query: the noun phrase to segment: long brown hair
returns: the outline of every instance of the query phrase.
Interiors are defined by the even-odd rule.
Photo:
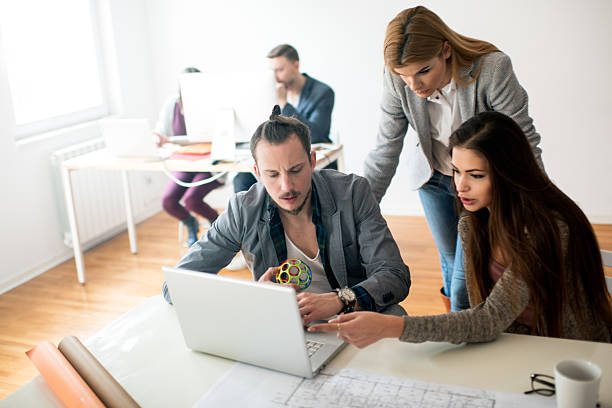
[[[461,78],[459,72],[461,68],[470,66],[477,58],[492,52],[499,51],[493,44],[461,35],[451,29],[433,12],[422,6],[418,6],[401,11],[388,25],[384,42],[384,61],[389,70],[394,73],[396,68],[401,68],[411,63],[420,63],[431,59],[442,54],[444,42],[448,41],[452,49],[450,60],[451,70],[455,82],[461,85],[467,85],[476,79],[480,71],[480,66],[471,80],[469,77]]]
[[[585,323],[591,315],[601,319],[612,328],[612,308],[606,286],[601,257],[597,241],[587,217],[571,199],[556,187],[539,167],[526,137],[519,126],[509,117],[498,112],[483,112],[466,121],[450,137],[450,148],[459,147],[473,150],[485,157],[489,164],[492,194],[490,207],[468,214],[470,230],[465,247],[466,278],[474,289],[470,294],[477,304],[487,298],[492,286],[488,271],[492,247],[500,248],[510,261],[513,272],[528,285],[534,310],[534,330],[537,335],[563,337],[563,308],[571,307]],[[569,297],[567,288],[571,285],[582,286],[587,304],[579,304],[579,297]],[[561,238],[561,232],[566,226],[569,232],[567,248]],[[574,275],[579,282],[568,281]],[[568,275],[566,268],[574,273]]]

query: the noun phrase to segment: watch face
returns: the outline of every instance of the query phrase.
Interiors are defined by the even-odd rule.
[[[347,303],[355,302],[356,298],[354,293],[351,289],[347,288],[343,288],[340,292],[340,296],[343,301]]]

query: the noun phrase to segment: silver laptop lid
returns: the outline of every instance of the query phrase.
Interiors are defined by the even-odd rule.
[[[161,159],[157,150],[155,138],[153,134],[148,120],[137,118],[132,119],[116,118],[107,118],[99,121],[100,130],[105,140],[106,145],[112,155],[119,158]]]
[[[186,344],[190,349],[224,357],[304,377],[312,377],[313,371],[306,349],[304,333],[295,293],[291,288],[220,276],[213,274],[163,267],[171,298],[175,307]]]

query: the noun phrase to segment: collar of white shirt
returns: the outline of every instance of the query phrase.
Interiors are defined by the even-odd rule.
[[[449,83],[439,90],[437,88],[427,99],[428,101],[437,103],[441,103],[440,98],[444,98],[449,104],[453,95],[456,90],[456,83],[452,77]]]

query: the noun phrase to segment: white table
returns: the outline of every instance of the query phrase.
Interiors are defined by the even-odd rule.
[[[379,342],[362,350],[348,345],[329,365],[338,368],[351,368],[427,381],[518,393],[530,388],[529,373],[552,373],[554,363],[562,359],[577,358],[595,361],[603,370],[600,392],[602,407],[612,408],[612,345],[600,343],[508,334],[503,334],[494,342],[480,344],[460,345],[429,342],[421,344],[409,344],[390,339]],[[220,379],[233,366],[233,361],[189,350],[185,345],[173,307],[166,304],[161,296],[155,296],[144,301],[84,343],[142,407],[190,407]],[[0,408],[15,407],[58,407],[62,406],[40,375],[0,402]]]
[[[107,149],[102,149],[64,161],[61,165],[62,180],[73,246],[78,281],[82,284],[86,282],[83,254],[78,227],[78,221],[76,215],[71,178],[71,172],[79,170],[95,169],[100,170],[121,170],[126,209],[126,219],[131,252],[136,254],[138,250],[131,201],[128,171],[153,171],[158,172],[166,170],[172,172],[176,171],[189,172],[251,172],[253,167],[252,159],[235,163],[226,163],[212,164],[209,158],[197,160],[188,160],[170,159],[155,161],[147,161],[136,159],[117,158],[111,155]],[[319,144],[312,147],[317,152],[317,168],[322,168],[337,160],[339,169],[343,170],[343,145],[331,145]]]

